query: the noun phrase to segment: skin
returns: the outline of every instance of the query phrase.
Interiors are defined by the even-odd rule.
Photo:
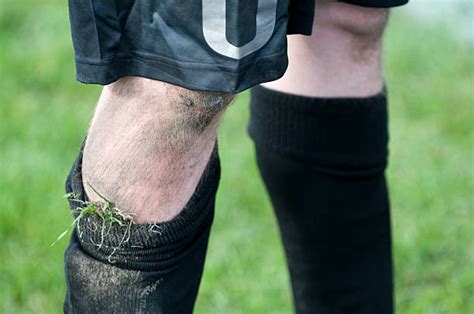
[[[206,166],[215,144],[217,128],[224,109],[232,99],[233,95],[205,92],[196,92],[162,82],[136,77],[127,77],[105,87],[99,100],[88,134],[83,156],[83,180],[91,185],[117,207],[132,215],[136,223],[152,223],[170,220],[180,212],[192,195]],[[100,197],[86,184],[86,192],[91,201],[101,201]]]
[[[291,94],[314,97],[360,97],[369,96],[380,92],[384,83],[381,62],[381,46],[382,36],[389,14],[388,9],[368,8],[332,1],[317,0],[312,36],[294,35],[288,37],[289,68],[281,79],[263,84],[267,88]]]
[[[104,87],[91,123],[84,151],[83,164],[83,179],[125,212],[132,214],[136,223],[150,223],[168,221],[180,212],[192,195],[206,166],[216,141],[216,133],[222,114],[235,95],[228,94],[192,91],[165,83],[138,77],[126,77]],[[361,97],[375,94],[382,89],[383,81],[381,62],[381,38],[388,15],[387,9],[372,9],[331,1],[318,1],[317,5],[313,35],[309,37],[296,35],[289,36],[289,69],[281,79],[263,85],[268,88],[292,94],[317,97]],[[102,200],[85,184],[86,192],[91,201]]]

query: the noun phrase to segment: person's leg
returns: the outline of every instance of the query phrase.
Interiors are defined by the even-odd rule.
[[[389,313],[393,312],[391,247],[388,194],[384,176],[388,142],[386,97],[381,67],[381,39],[388,15],[387,9],[365,8],[333,1],[317,1],[315,21],[312,36],[289,36],[289,68],[283,78],[252,90],[250,133],[255,142],[258,164],[276,213],[287,258],[291,280],[296,313]]]
[[[89,215],[80,220],[65,255],[65,265],[68,288],[64,311],[71,313],[191,313],[200,282],[214,208],[214,200],[219,178],[219,164],[216,147],[216,132],[222,113],[232,98],[231,94],[193,91],[146,78],[128,77],[104,87],[83,148],[68,178],[66,190],[82,201],[103,202],[103,196],[116,207],[133,217],[133,223],[122,225],[105,223],[103,219]],[[83,206],[70,197],[71,209]]]
[[[177,215],[186,204],[193,193],[208,161],[216,141],[216,131],[223,110],[232,98],[230,94],[211,92],[198,92],[158,81],[135,77],[127,77],[109,85],[104,88],[91,124],[84,150],[83,167],[83,179],[108,198],[118,207],[128,211],[134,215],[135,223],[152,223],[170,220]],[[92,201],[101,200],[86,183],[85,190]]]
[[[77,78],[80,82],[107,85],[103,91],[86,140],[67,179],[66,188],[71,206],[79,220],[65,255],[65,268],[68,290],[64,311],[75,313],[191,313],[199,286],[214,209],[214,201],[219,179],[219,162],[217,154],[215,132],[224,108],[235,94],[257,84],[281,77],[287,68],[286,37],[289,0],[233,1],[193,0],[171,1],[142,0],[80,1],[68,0]],[[113,208],[108,208],[104,198],[112,202]]]
[[[283,77],[278,80],[262,84],[266,88],[286,93],[312,97],[361,97],[376,94],[382,89],[383,79],[381,65],[381,39],[388,16],[388,9],[361,7],[332,0],[317,0],[312,36],[294,35],[288,36],[288,46],[289,66]]]

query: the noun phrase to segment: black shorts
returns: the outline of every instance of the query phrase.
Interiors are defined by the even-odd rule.
[[[141,76],[178,85],[189,89],[228,92],[235,93],[260,83],[277,79],[283,75],[287,67],[286,34],[310,34],[314,15],[315,0],[94,0],[69,0],[71,28],[75,54],[77,80],[85,83],[108,84],[124,76]],[[358,5],[376,7],[390,7],[404,4],[409,0],[347,0],[346,2]]]

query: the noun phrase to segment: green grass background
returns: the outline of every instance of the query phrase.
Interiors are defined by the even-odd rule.
[[[391,155],[388,176],[391,191],[396,275],[396,300],[398,313],[474,313],[473,180],[473,56],[472,45],[458,41],[446,24],[430,25],[422,24],[404,14],[407,9],[396,10],[387,33],[385,61],[390,94]],[[65,290],[62,260],[66,239],[53,247],[49,246],[72,220],[63,196],[64,179],[84,135],[100,90],[98,86],[86,86],[75,82],[67,9],[64,1],[0,0],[0,313],[60,313]],[[222,179],[217,201],[217,215],[213,231],[203,280],[195,313],[291,313],[288,276],[272,210],[256,168],[252,144],[245,131],[248,114],[248,95],[243,93],[227,112],[220,133],[220,148],[223,166]]]

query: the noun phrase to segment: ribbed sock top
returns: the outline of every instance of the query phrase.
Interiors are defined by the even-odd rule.
[[[110,229],[106,228],[106,236],[102,235],[100,228],[102,224],[100,218],[92,216],[86,216],[78,222],[75,232],[80,244],[87,253],[100,260],[113,260],[117,265],[130,269],[145,270],[160,262],[161,269],[165,263],[173,264],[176,257],[200,237],[202,233],[208,232],[213,219],[214,211],[214,201],[220,177],[220,164],[216,147],[197,187],[195,192],[184,208],[176,217],[169,221],[152,224],[134,224],[121,226],[113,223]],[[78,200],[87,201],[82,180],[82,150],[73,165],[73,168],[66,183],[66,190],[69,194],[73,191]],[[69,197],[70,208],[80,207],[78,202]]]
[[[325,98],[298,96],[274,91],[257,85],[252,89],[251,112],[251,118],[248,129],[250,135],[257,145],[271,151],[303,158],[330,160],[337,162],[343,156],[344,160],[350,160],[357,163],[367,163],[378,162],[385,159],[387,152],[388,133],[387,126],[387,99],[385,89],[374,96],[357,98]]]

